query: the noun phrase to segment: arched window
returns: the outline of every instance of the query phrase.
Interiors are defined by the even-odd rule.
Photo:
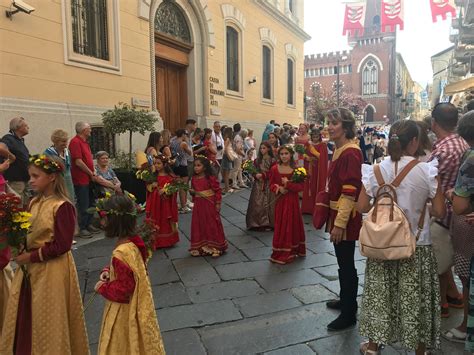
[[[294,80],[295,82],[294,67],[295,65],[293,59],[289,58],[287,60],[287,104],[292,106],[295,105],[295,85]]]
[[[239,58],[240,54],[239,47],[239,33],[234,27],[230,26],[226,26],[226,39],[227,79],[227,89],[232,91],[239,92],[240,90]]]
[[[155,30],[162,33],[169,35],[187,43],[191,43],[191,37],[188,25],[186,21],[185,16],[182,11],[180,7],[173,1],[165,0],[160,5],[156,13],[155,20]]]
[[[377,65],[374,60],[369,59],[363,68],[362,73],[362,95],[373,95],[378,93],[378,69]]]
[[[365,122],[374,122],[374,115],[375,111],[373,106],[372,105],[368,105],[365,109]]]
[[[262,78],[263,76],[262,85],[262,95],[264,99],[271,100],[272,98],[272,51],[270,47],[266,45],[262,45]]]

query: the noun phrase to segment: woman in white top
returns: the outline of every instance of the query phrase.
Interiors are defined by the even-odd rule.
[[[424,354],[427,348],[439,348],[440,324],[440,304],[439,286],[436,263],[431,245],[429,212],[427,208],[424,220],[424,226],[419,238],[414,256],[408,259],[389,261],[384,261],[367,258],[364,290],[360,320],[360,334],[370,340],[360,345],[363,354],[380,354],[380,344],[390,344],[398,342],[409,349],[416,349],[416,354]],[[396,190],[399,205],[405,213],[411,225],[412,233],[416,235],[419,218],[428,199],[432,199],[431,215],[440,218],[445,214],[444,196],[438,186],[437,173],[437,160],[429,163],[420,163],[411,170]],[[419,129],[414,121],[405,120],[394,123],[389,134],[388,157],[380,163],[381,173],[387,183],[393,181],[398,173],[415,157],[419,143]],[[358,212],[368,212],[371,206],[371,200],[375,195],[379,186],[372,166],[362,165],[363,187],[357,203]]]

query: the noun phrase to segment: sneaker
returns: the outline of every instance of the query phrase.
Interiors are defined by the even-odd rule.
[[[97,234],[101,232],[101,230],[93,226],[94,225],[89,225],[87,228],[88,231],[93,234]]]
[[[190,201],[187,201],[186,206],[187,207],[192,209],[194,207],[194,203]]]
[[[179,208],[178,211],[180,214],[184,214],[188,213],[192,211],[189,207],[185,206],[187,207]]]
[[[85,229],[81,230],[80,229],[79,236],[79,237],[84,239],[88,239],[92,238],[92,234],[89,230]]]

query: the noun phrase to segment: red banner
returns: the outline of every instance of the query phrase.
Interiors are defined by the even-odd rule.
[[[343,35],[349,34],[349,36],[363,35],[364,30],[365,18],[366,6],[365,2],[354,3],[346,4],[344,23],[343,31]]]
[[[397,24],[402,31],[404,27],[404,7],[403,0],[382,0],[381,28],[382,32],[395,32]]]
[[[438,16],[442,16],[442,20],[446,20],[448,12],[449,13],[450,13],[452,18],[456,18],[456,8],[454,2],[454,0],[430,0],[430,2],[432,17],[433,22],[437,22]]]

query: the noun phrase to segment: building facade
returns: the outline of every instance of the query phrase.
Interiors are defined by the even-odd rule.
[[[270,119],[298,124],[303,118],[303,43],[310,38],[303,30],[304,0],[252,0],[247,1],[225,0],[60,0],[28,0],[35,9],[30,15],[18,13],[0,23],[1,36],[0,49],[2,68],[0,75],[0,126],[3,132],[8,131],[8,121],[17,114],[26,117],[32,130],[27,140],[32,153],[47,147],[50,132],[55,128],[62,128],[73,134],[74,124],[80,120],[90,121],[93,127],[94,148],[101,149],[101,142],[113,139],[117,150],[127,149],[124,137],[106,138],[101,129],[101,113],[119,103],[124,102],[153,111],[160,119],[157,129],[164,127],[173,131],[182,126],[187,118],[195,118],[201,127],[210,126],[215,119],[227,123],[241,122],[242,126],[255,129],[257,134]],[[2,14],[11,7],[11,0],[0,0]],[[144,138],[134,139],[138,148],[142,148]]]
[[[305,93],[311,93],[311,86],[318,83],[327,90],[334,90],[338,87],[336,82],[338,66],[339,65],[340,89],[361,96],[368,104],[364,110],[364,122],[378,122],[396,117],[394,98],[395,83],[393,79],[395,75],[396,55],[396,32],[380,32],[380,1],[368,0],[365,22],[364,34],[356,37],[348,37],[348,42],[352,49],[348,51],[310,55],[305,55]]]

